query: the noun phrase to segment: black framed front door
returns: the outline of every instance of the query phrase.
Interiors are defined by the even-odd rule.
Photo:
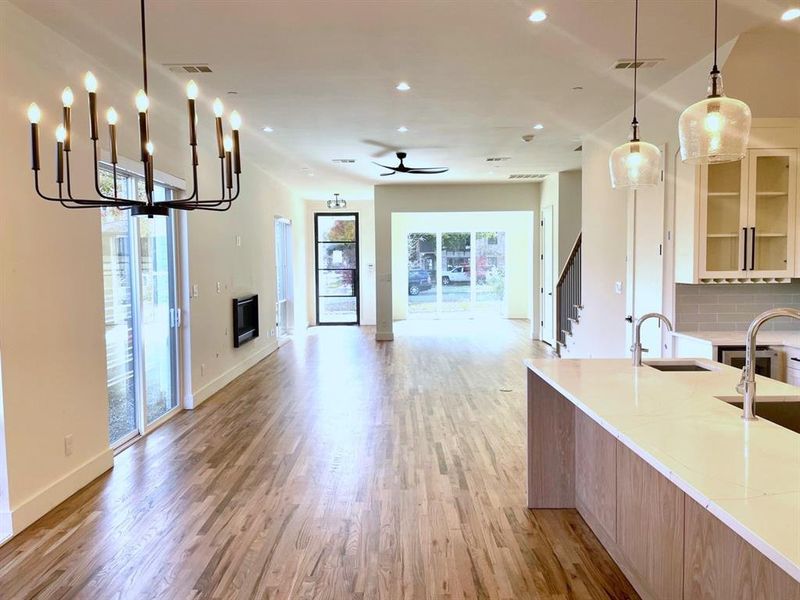
[[[315,213],[315,243],[316,315],[317,325],[358,325],[360,321],[359,268],[359,230],[357,213]]]

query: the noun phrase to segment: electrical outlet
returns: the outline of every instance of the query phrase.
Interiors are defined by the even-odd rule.
[[[269,331],[270,337],[274,337],[275,335],[275,329],[270,329],[270,333]]]
[[[64,450],[65,456],[71,456],[73,452],[73,434],[67,434],[64,439]]]
[[[221,293],[222,285],[221,287],[221,282],[217,281],[219,282],[216,282],[216,289],[217,293]]]
[[[236,243],[236,247],[241,247],[242,243],[241,237],[240,235],[236,235],[235,241]]]
[[[199,297],[199,286],[198,284],[194,284],[192,287],[192,297],[195,298]]]
[[[623,294],[623,283],[620,281],[616,281],[615,284],[615,293],[619,295]]]
[[[206,365],[203,363],[201,363],[200,368],[200,372],[201,376],[204,376],[205,374]]]
[[[225,331],[225,335],[227,338],[228,334],[228,329],[226,326]]]

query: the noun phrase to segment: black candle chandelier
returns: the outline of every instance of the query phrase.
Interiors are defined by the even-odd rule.
[[[192,169],[192,193],[185,198],[154,202],[154,147],[150,138],[148,114],[149,107],[146,45],[145,0],[140,0],[141,16],[143,87],[136,95],[135,102],[138,113],[140,153],[145,181],[146,200],[117,197],[117,165],[116,128],[118,116],[113,107],[108,109],[106,115],[109,129],[110,159],[114,188],[113,196],[103,193],[100,188],[98,151],[97,80],[91,72],[86,73],[84,82],[88,97],[90,120],[89,124],[94,156],[94,185],[98,198],[80,198],[73,195],[70,170],[71,134],[71,109],[74,98],[72,91],[68,86],[62,93],[63,121],[56,129],[56,180],[59,195],[52,197],[41,192],[39,178],[40,165],[39,134],[40,108],[34,103],[29,106],[28,115],[31,125],[32,167],[36,193],[45,200],[59,203],[69,209],[112,207],[131,210],[133,215],[145,215],[150,218],[156,215],[167,216],[169,209],[227,211],[239,195],[241,166],[239,136],[241,118],[235,110],[230,114],[231,136],[224,135],[222,119],[224,109],[219,97],[212,103],[215,115],[217,150],[220,161],[221,193],[218,199],[200,199],[197,170],[198,164],[196,122],[196,101],[199,89],[193,80],[185,87],[188,100],[189,135]]]

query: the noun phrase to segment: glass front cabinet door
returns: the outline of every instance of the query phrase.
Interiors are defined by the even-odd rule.
[[[750,235],[748,242],[748,268],[752,276],[765,277],[791,277],[794,273],[797,150],[751,150],[747,157],[750,176],[748,183],[748,223]]]
[[[700,199],[701,234],[700,243],[700,279],[760,278],[788,278],[794,275],[795,246],[797,150],[751,149],[743,161],[708,165],[700,168]]]

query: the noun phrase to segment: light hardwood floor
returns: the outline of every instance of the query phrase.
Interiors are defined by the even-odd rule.
[[[525,459],[525,357],[546,355],[547,347],[527,339],[528,323],[501,321],[481,325],[476,323],[398,324],[395,343],[376,343],[371,328],[318,328],[281,348],[193,412],[185,412],[116,457],[115,467],[0,548],[0,598],[14,598],[414,598],[636,598],[635,592],[574,510],[526,510]]]

